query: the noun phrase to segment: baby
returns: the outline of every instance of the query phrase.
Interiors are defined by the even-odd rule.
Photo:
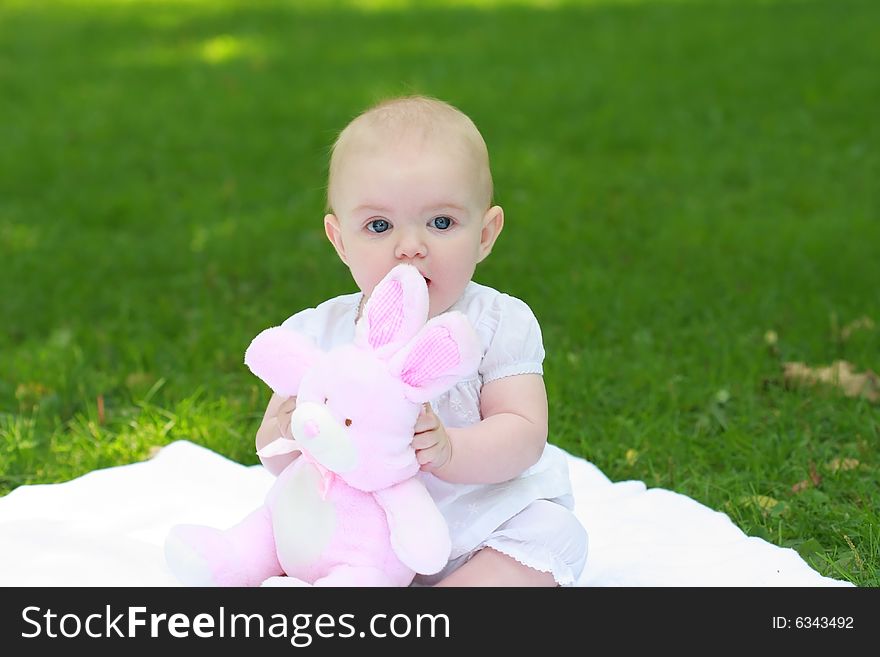
[[[587,551],[587,534],[573,514],[565,453],[547,442],[548,414],[542,367],[544,355],[540,326],[525,302],[472,281],[476,265],[489,255],[504,225],[503,208],[492,204],[493,190],[487,147],[476,126],[465,114],[447,103],[426,97],[406,97],[383,102],[355,118],[339,135],[331,155],[328,186],[328,214],[323,218],[326,234],[343,263],[347,265],[360,292],[336,297],[292,316],[283,324],[311,336],[323,350],[353,339],[356,319],[374,287],[397,263],[413,263],[428,282],[430,318],[451,309],[466,314],[480,339],[483,356],[478,372],[426,406],[416,424],[412,443],[422,468],[419,475],[448,522],[453,546],[449,563],[438,575],[416,577],[416,585],[477,586],[549,586],[574,584],[582,573]],[[281,435],[289,437],[289,419],[296,401],[272,396],[256,438],[258,450]],[[263,459],[264,466],[277,475],[294,457],[287,455]]]

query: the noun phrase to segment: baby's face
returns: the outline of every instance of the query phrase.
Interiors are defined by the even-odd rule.
[[[444,312],[459,298],[470,280],[477,264],[490,250],[481,238],[487,211],[487,201],[479,183],[481,170],[467,155],[442,144],[418,145],[403,143],[399,145],[355,149],[345,154],[331,191],[334,214],[325,218],[327,233],[344,262],[348,265],[359,288],[368,296],[379,281],[397,264],[405,262],[415,265],[428,282],[430,318]]]

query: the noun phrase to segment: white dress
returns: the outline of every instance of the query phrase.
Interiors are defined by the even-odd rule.
[[[452,571],[483,546],[493,547],[538,570],[552,573],[559,584],[568,585],[577,580],[583,567],[586,553],[586,534],[570,510],[573,504],[565,454],[558,448],[548,443],[539,461],[518,477],[503,483],[469,485],[448,483],[425,471],[418,474],[448,522],[452,541],[452,553],[449,566],[436,576],[417,578],[417,583],[431,583]],[[460,382],[450,390],[431,402],[432,408],[447,428],[469,426],[481,420],[479,397],[482,385],[502,377],[524,374],[543,374],[544,352],[539,324],[529,307],[522,300],[470,281],[461,298],[449,309],[463,312],[474,327],[484,354],[476,376]],[[356,316],[362,297],[361,292],[333,298],[314,308],[305,309],[286,320],[282,326],[307,334],[324,350],[353,340]],[[555,509],[545,503],[529,510],[527,525],[509,521],[539,500],[550,500]],[[537,513],[541,508],[551,513]]]

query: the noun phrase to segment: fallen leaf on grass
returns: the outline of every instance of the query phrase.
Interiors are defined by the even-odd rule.
[[[127,375],[125,379],[125,384],[129,389],[142,388],[148,388],[155,383],[157,377],[154,374],[142,371],[134,371]]]
[[[764,341],[767,346],[770,353],[775,357],[779,356],[778,338],[778,334],[774,330],[770,329],[764,333]]]
[[[793,485],[791,489],[792,493],[797,494],[807,489],[811,484],[809,480],[803,480]]]
[[[816,466],[814,462],[810,461],[809,466],[809,476],[812,483],[817,486],[821,483],[822,479],[821,475],[817,472]]]
[[[840,335],[841,339],[845,341],[849,339],[855,331],[864,330],[872,330],[875,325],[872,319],[866,316],[863,316],[858,319],[851,322],[842,328]]]
[[[755,495],[747,497],[741,499],[741,502],[747,504],[755,505],[763,509],[769,510],[778,504],[780,502],[772,497],[761,495]]]
[[[769,496],[761,495],[753,495],[739,498],[738,502],[740,506],[756,508],[760,511],[762,515],[766,516],[771,514],[775,516],[780,514],[787,510],[787,504]]]
[[[840,388],[847,397],[862,397],[872,402],[880,402],[880,378],[871,370],[861,373],[855,373],[853,364],[842,360],[838,360],[826,367],[811,368],[802,362],[784,362],[784,378],[787,384],[802,384],[813,385],[817,383],[829,384]]]
[[[802,492],[812,486],[818,486],[821,482],[822,479],[818,472],[814,463],[810,461],[809,470],[809,477],[806,479],[793,485],[791,489],[792,493],[797,494]]]
[[[16,399],[23,404],[30,405],[36,405],[44,398],[53,393],[51,389],[44,385],[38,382],[25,382],[17,385],[15,392]]]
[[[833,473],[855,469],[859,467],[860,463],[856,458],[842,458],[836,457],[830,461],[825,466]]]

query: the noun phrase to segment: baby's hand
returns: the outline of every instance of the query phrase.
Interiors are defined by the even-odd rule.
[[[423,471],[430,471],[438,469],[445,465],[450,460],[452,453],[452,446],[447,432],[443,424],[434,413],[429,403],[425,403],[416,422],[412,444],[416,451],[417,459]]]
[[[256,434],[256,448],[258,452],[280,438],[292,439],[290,424],[291,416],[296,406],[296,397],[281,399],[273,395],[263,420]],[[271,456],[260,456],[260,460],[266,469],[277,476],[300,454],[294,453]]]
[[[282,437],[288,439],[292,438],[291,423],[291,417],[296,407],[297,396],[292,396],[285,400],[281,405],[276,416],[276,425],[280,432]]]

